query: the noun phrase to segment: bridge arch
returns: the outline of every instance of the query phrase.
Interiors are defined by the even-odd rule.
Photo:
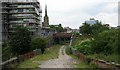
[[[59,44],[64,41],[69,42],[71,38],[72,34],[70,33],[55,33],[54,35],[53,33],[53,38],[55,43]]]

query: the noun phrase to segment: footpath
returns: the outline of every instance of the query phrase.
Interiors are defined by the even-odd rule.
[[[75,60],[74,60],[69,56],[66,54],[65,50],[66,46],[61,46],[60,50],[59,51],[59,57],[57,59],[53,59],[46,61],[42,62],[38,67],[43,68],[73,68],[73,64],[76,63]]]

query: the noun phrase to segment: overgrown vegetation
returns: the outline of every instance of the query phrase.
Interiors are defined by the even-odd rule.
[[[31,41],[32,45],[32,49],[41,49],[41,53],[43,54],[45,50],[47,42],[45,38],[41,38],[40,37],[32,39],[32,43]]]
[[[64,32],[64,30],[62,26],[62,24],[58,24],[60,25],[49,25],[50,29],[53,30],[57,30],[57,32]]]
[[[103,23],[99,21],[97,20],[96,19],[96,24],[91,25],[85,22],[83,24],[80,28],[80,33],[83,35],[89,35],[94,36],[101,32],[105,30],[109,30],[109,27],[101,24]]]
[[[72,55],[71,48],[69,47],[67,47],[66,50],[67,55],[71,56],[76,62],[74,65],[74,68],[97,68],[97,66],[92,64],[90,64],[86,62],[80,61],[79,58],[78,58],[74,55]]]
[[[72,53],[71,48],[69,47],[66,48],[66,53],[67,55],[71,55]]]
[[[81,29],[80,28],[82,36],[81,37],[76,39],[77,38],[73,38],[76,40],[73,40],[73,44],[72,46],[83,54],[89,57],[93,58],[102,59],[107,61],[112,62],[120,63],[119,58],[118,60],[120,53],[120,51],[117,50],[120,50],[120,44],[118,43],[120,39],[119,35],[120,33],[120,29],[116,29],[112,28],[110,29],[107,27],[101,24],[102,23],[97,21],[97,24],[91,25],[84,23],[83,26],[80,27]],[[89,38],[85,36],[90,36]]]
[[[27,53],[36,49],[41,49],[41,52],[44,53],[47,43],[48,45],[49,40],[50,40],[52,39],[48,37],[46,38],[37,37],[33,37],[32,38],[31,33],[26,27],[22,26],[17,26],[14,30],[14,31],[11,36],[9,41],[2,44],[2,48],[3,46],[2,51],[2,58],[3,56],[2,60],[5,61],[13,57]]]
[[[97,67],[97,66],[93,64],[89,64],[86,62],[80,61],[79,58],[75,57],[77,56],[71,55],[70,56],[78,62],[75,64],[75,68],[88,68],[92,69],[93,68],[96,70],[99,70],[94,68],[98,68]],[[78,69],[78,70],[79,70],[80,69]]]
[[[11,48],[12,47],[8,46],[8,43],[3,43],[2,46],[2,61],[8,60],[10,58],[14,56],[12,53]]]
[[[31,44],[30,46],[31,40],[31,36],[30,31],[26,28],[22,26],[18,26],[15,28],[15,32],[13,32],[13,33],[10,40],[9,45],[11,46],[12,50],[12,51],[15,55],[19,55],[29,52],[30,50]]]
[[[38,66],[38,64],[39,66],[41,61],[46,61],[46,60],[58,58],[59,54],[60,45],[53,45],[55,46],[51,46],[51,47],[46,49],[43,55],[38,55],[30,59],[20,63],[20,64],[17,65],[17,68],[37,68]]]

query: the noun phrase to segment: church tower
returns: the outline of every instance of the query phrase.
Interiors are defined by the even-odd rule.
[[[47,5],[45,5],[45,13],[43,26],[46,27],[50,26],[49,25],[49,18],[47,14]]]

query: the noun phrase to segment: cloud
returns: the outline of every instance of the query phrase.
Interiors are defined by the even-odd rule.
[[[104,23],[102,24],[109,24],[114,27],[118,25],[118,14],[116,13],[108,14],[110,13],[100,13],[94,17],[97,19],[98,19]]]
[[[117,19],[118,15],[117,17],[118,1],[120,0],[39,0],[42,6],[42,10],[43,10],[42,16],[44,17],[44,13],[45,5],[46,3],[48,7],[48,14],[50,22],[50,24],[57,24],[61,23],[64,26],[70,26],[72,28],[79,28],[79,27],[84,21],[89,19],[90,18],[94,17],[99,20],[100,20],[105,23],[108,23],[113,26],[116,26],[118,22],[117,22],[118,20]]]

